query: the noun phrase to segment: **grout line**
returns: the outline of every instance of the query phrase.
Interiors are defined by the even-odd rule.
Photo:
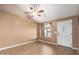
[[[10,48],[17,47],[22,45],[27,44],[34,42],[38,41],[37,40],[33,40],[28,42],[27,42],[15,45],[7,47],[1,48],[0,47],[0,51],[5,50]]]

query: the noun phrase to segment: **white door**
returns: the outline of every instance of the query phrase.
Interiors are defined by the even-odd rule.
[[[57,44],[61,45],[65,44],[62,42],[64,42],[63,37],[63,23],[59,22],[57,24]]]
[[[65,20],[67,21],[62,21],[57,23],[57,35],[58,33],[57,38],[57,42],[60,46],[61,45],[69,47],[72,47],[72,20]]]

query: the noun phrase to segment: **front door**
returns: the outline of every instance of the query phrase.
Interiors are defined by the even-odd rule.
[[[60,45],[67,46],[68,47],[72,47],[72,20],[64,20],[66,21],[61,21],[57,23],[57,44]]]

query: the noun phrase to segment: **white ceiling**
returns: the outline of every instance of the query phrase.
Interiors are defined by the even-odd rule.
[[[50,20],[54,20],[52,19],[56,20],[54,19],[60,19],[60,18],[72,16],[77,15],[79,14],[79,10],[78,12],[79,8],[79,5],[75,4],[40,4],[38,5],[37,6],[38,10],[41,9],[43,9],[46,16],[44,16],[44,15],[40,17],[36,16],[33,17],[36,21],[41,22],[49,21]],[[33,6],[34,5],[22,4],[17,5],[25,12],[30,12],[31,11],[29,7]]]

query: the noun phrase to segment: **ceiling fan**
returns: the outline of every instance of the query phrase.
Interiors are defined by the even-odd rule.
[[[32,12],[25,12],[26,15],[27,13],[28,18],[33,18],[31,17],[37,16],[41,17],[42,15],[43,12],[44,14],[44,10],[37,10],[37,5],[36,4],[32,4],[33,7],[29,7],[31,11]]]

